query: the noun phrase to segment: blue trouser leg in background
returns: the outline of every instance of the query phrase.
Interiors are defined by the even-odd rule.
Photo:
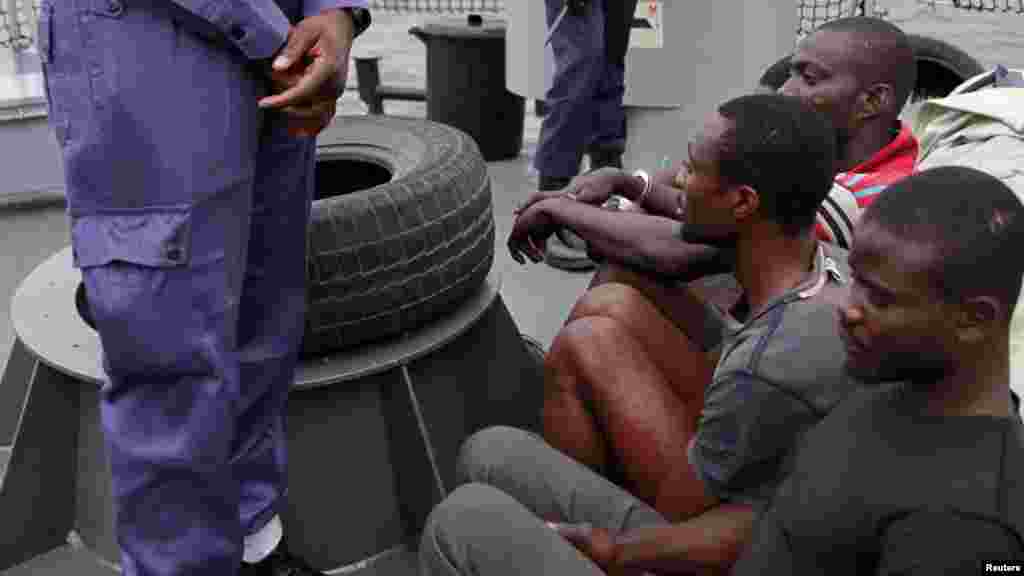
[[[580,16],[566,15],[551,40],[555,61],[555,71],[552,86],[544,98],[549,110],[543,121],[534,164],[542,178],[571,178],[577,174],[584,150],[598,127],[594,125],[595,117],[594,99],[604,73],[607,58],[604,43],[605,25],[603,0],[594,0],[587,5],[585,14]],[[563,0],[545,0],[548,25],[552,25],[563,5]]]
[[[622,65],[607,61],[593,100],[594,118],[594,129],[588,142],[588,147],[624,151],[626,140],[626,123],[625,110],[623,106],[623,98],[625,90],[625,69]]]

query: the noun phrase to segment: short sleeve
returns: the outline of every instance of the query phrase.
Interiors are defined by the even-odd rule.
[[[986,574],[986,564],[1015,566],[1024,571],[1024,549],[1021,542],[1009,529],[992,521],[947,511],[929,511],[915,513],[889,525],[884,534],[878,571],[879,576],[951,574]]]
[[[721,500],[747,504],[756,506],[771,498],[785,474],[789,455],[805,431],[818,420],[801,399],[754,375],[744,372],[735,372],[715,379],[705,395],[705,403],[696,434],[690,446],[690,462],[710,493]]]

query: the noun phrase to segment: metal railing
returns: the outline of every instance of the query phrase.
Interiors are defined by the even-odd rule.
[[[947,6],[971,11],[982,12],[1004,12],[1024,14],[1024,0],[918,0],[918,3],[934,7],[939,6]]]
[[[34,38],[40,0],[0,0],[0,48],[21,51],[31,48]],[[797,0],[798,22],[797,36],[801,37],[823,23],[836,18],[863,14],[867,11],[885,10],[885,0]],[[503,13],[506,1],[532,1],[528,0],[370,0],[371,9],[377,11],[411,13]],[[964,11],[1013,13],[1024,14],[1024,0],[917,0],[918,4],[934,7],[950,7]],[[866,5],[873,5],[875,10],[865,9]]]
[[[27,50],[33,45],[41,0],[0,0],[0,49],[9,49],[17,52]],[[371,9],[376,11],[414,13],[504,13],[505,0],[370,0]]]
[[[32,46],[34,40],[36,24],[41,0],[0,0],[0,48],[6,48],[16,51],[26,50]]]
[[[839,18],[864,14],[864,0],[798,0],[797,4],[798,16],[798,27],[797,36],[801,37],[807,34],[825,22]]]
[[[370,9],[391,12],[401,12],[406,13],[410,12],[441,13],[500,13],[504,11],[505,0],[370,0]],[[528,0],[509,0],[513,1],[530,1]]]

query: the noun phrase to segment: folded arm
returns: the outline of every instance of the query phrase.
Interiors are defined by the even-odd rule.
[[[666,277],[682,279],[694,278],[719,271],[724,268],[718,259],[719,251],[713,247],[686,243],[681,240],[681,223],[667,217],[625,212],[615,212],[566,199],[545,200],[545,209],[557,225],[571,229],[585,240],[593,251],[610,260]]]

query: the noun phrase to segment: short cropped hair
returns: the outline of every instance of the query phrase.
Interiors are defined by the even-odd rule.
[[[893,184],[870,205],[862,215],[862,222],[872,222],[898,238],[935,248],[938,256],[933,273],[938,296],[949,302],[960,301],[966,297],[984,295],[996,297],[1012,312],[1020,290],[1024,261],[1020,252],[1024,244],[1024,206],[1013,191],[1002,181],[982,171],[961,166],[944,166],[923,171]]]
[[[828,118],[797,98],[776,94],[755,94],[738,97],[721,105],[717,112],[732,124],[723,136],[719,152],[719,173],[726,182],[736,185],[748,185],[759,193],[763,217],[779,224],[785,235],[796,236],[811,229],[815,222],[817,210],[831,188],[836,166],[836,142],[835,131]]]
[[[815,31],[833,31],[850,33],[862,37],[869,49],[854,52],[862,58],[858,63],[863,81],[882,81],[893,86],[895,101],[895,111],[899,112],[916,85],[917,68],[913,48],[907,35],[897,26],[883,19],[865,16],[855,16],[828,21],[820,26]]]

